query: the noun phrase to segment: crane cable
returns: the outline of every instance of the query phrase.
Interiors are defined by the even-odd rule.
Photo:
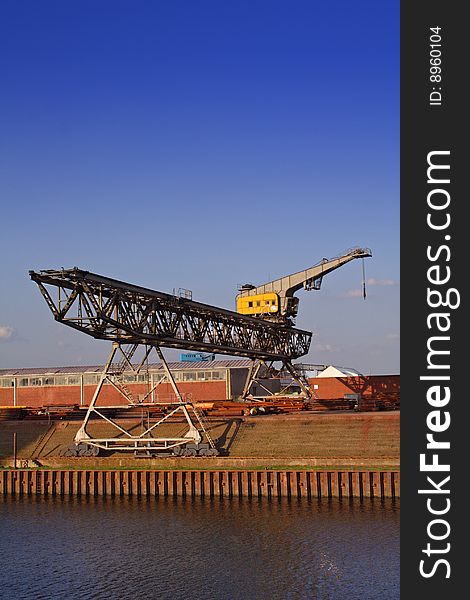
[[[363,296],[364,301],[366,298],[366,286],[365,271],[365,267],[364,258],[362,258],[362,278]]]

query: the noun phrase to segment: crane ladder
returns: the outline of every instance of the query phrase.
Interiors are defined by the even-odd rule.
[[[205,425],[204,420],[202,413],[198,410],[194,404],[191,406],[194,414],[211,448],[215,449],[216,447],[215,443],[208,430]]]

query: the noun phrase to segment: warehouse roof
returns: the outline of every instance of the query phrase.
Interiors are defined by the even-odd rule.
[[[78,366],[50,367],[11,369],[0,369],[0,377],[17,376],[42,375],[88,373],[101,373],[103,370],[103,365],[95,365],[91,366]],[[168,362],[169,370],[203,370],[227,368],[248,368],[251,364],[251,359],[223,359],[223,360],[188,362],[179,361],[177,362]],[[148,365],[149,370],[157,371],[163,368],[161,363],[152,363]]]
[[[339,367],[331,365],[325,369],[316,376],[320,378],[331,377],[348,377],[352,376],[355,377],[363,375],[358,371],[354,369],[350,368],[343,367]]]

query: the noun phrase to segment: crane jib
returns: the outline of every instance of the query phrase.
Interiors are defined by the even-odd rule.
[[[235,312],[134,285],[78,269],[78,268],[58,270],[30,271],[29,276],[36,283],[48,306],[57,321],[98,339],[137,344],[144,344],[206,352],[213,352],[235,356],[276,360],[295,359],[308,353],[312,336],[310,332],[239,314]]]
[[[355,259],[362,259],[373,256],[370,249],[357,247],[349,250],[339,256],[329,259],[324,258],[315,265],[309,268],[260,285],[246,284],[240,287],[237,297],[237,311],[242,314],[270,320],[279,323],[292,324],[298,312],[299,300],[293,295],[302,288],[308,291],[320,290],[323,277]]]

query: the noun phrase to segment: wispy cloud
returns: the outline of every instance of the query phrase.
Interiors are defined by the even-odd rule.
[[[13,328],[9,326],[1,325],[0,326],[0,342],[4,342],[10,340],[13,336],[15,332]]]
[[[400,282],[395,280],[389,279],[382,279],[370,278],[366,280],[366,291],[368,286],[398,286]],[[342,298],[363,298],[363,289],[351,289],[338,295]]]
[[[374,286],[394,286],[399,285],[399,281],[397,281],[389,279],[380,279],[370,278],[366,280],[367,285]]]
[[[400,339],[400,334],[396,333],[390,333],[386,335],[386,338],[389,339],[393,340]]]
[[[316,343],[313,347],[316,352],[318,352],[333,353],[338,351],[337,348],[333,347],[332,345],[328,344]]]
[[[358,289],[352,289],[354,290],[349,290],[341,294],[340,296],[344,298],[355,298],[362,297],[363,295],[363,291]]]

